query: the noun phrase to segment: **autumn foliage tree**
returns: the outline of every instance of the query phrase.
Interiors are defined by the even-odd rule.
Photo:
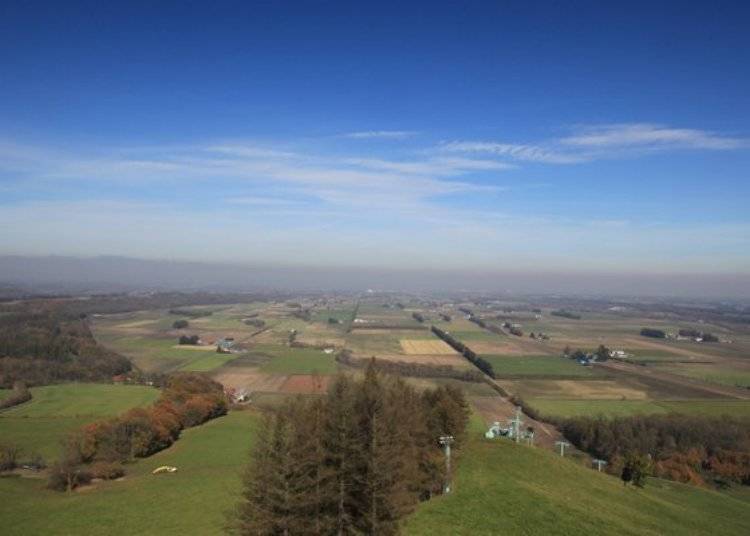
[[[79,477],[73,477],[88,472],[87,466],[94,464],[100,475],[121,475],[117,465],[136,458],[147,457],[169,446],[177,440],[182,429],[198,425],[210,419],[226,413],[227,403],[221,384],[199,374],[184,373],[172,376],[168,379],[160,397],[154,405],[146,408],[135,408],[115,418],[96,422],[86,425],[69,437],[63,448],[62,461],[53,468],[49,486],[55,489],[72,489],[82,482]]]

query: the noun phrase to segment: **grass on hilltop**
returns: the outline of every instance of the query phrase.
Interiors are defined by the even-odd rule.
[[[48,462],[58,456],[60,441],[70,432],[85,424],[106,417],[118,415],[133,407],[150,405],[159,397],[159,390],[150,387],[121,385],[72,383],[31,388],[32,400],[4,411],[0,412],[0,437],[21,447],[25,454],[40,453]]]
[[[258,419],[254,412],[234,412],[226,416],[184,431],[180,440],[166,450],[127,466],[127,476],[121,481],[103,482],[69,494],[46,490],[44,480],[25,478],[0,478],[0,518],[4,535],[55,534],[117,535],[142,534],[223,534],[224,513],[232,508],[239,498],[241,474],[248,456]],[[152,475],[151,470],[162,465],[177,466],[178,472],[171,474]]]
[[[510,441],[481,439],[476,433],[459,460],[454,492],[422,504],[405,525],[405,535],[493,535],[497,534],[560,535],[578,535],[582,534],[642,536],[700,534],[744,535],[750,533],[750,520],[747,503],[730,495],[651,478],[645,489],[625,488],[618,478],[594,471],[569,459],[560,459],[554,452],[514,444]]]

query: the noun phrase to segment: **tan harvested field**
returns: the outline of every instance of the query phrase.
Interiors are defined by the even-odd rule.
[[[449,355],[456,354],[455,350],[443,341],[438,339],[432,340],[401,339],[399,342],[405,354],[410,355]]]
[[[513,381],[498,380],[496,383],[510,393],[518,393],[525,397],[570,399],[627,400],[643,400],[648,399],[649,395],[645,389],[640,389],[623,385],[615,381],[607,380],[535,380]]]
[[[177,344],[172,346],[172,348],[177,349],[184,350],[207,351],[216,352],[216,346],[210,345],[181,345]]]
[[[280,392],[291,394],[322,394],[326,392],[330,383],[331,377],[327,376],[299,375],[289,375],[280,388]]]
[[[223,369],[212,377],[226,387],[238,389],[246,389],[251,392],[279,392],[282,386],[288,379],[289,375],[268,374],[259,372],[256,367],[232,367]]]
[[[750,395],[747,390],[725,385],[721,385],[702,381],[666,372],[650,367],[645,367],[629,364],[610,361],[597,365],[609,371],[614,371],[631,375],[644,379],[654,380],[673,385],[678,388],[684,388],[702,391],[704,396],[708,395],[746,400],[750,399]]]
[[[458,369],[473,369],[474,367],[469,361],[455,353],[451,354],[433,355],[426,355],[420,354],[416,355],[390,354],[381,354],[376,356],[377,360],[400,362],[439,366],[451,366]]]

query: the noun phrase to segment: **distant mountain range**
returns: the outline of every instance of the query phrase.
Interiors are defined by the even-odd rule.
[[[412,270],[387,270],[378,268],[247,265],[220,263],[143,259],[108,256],[85,258],[58,256],[28,256],[0,255],[0,288],[17,288],[42,292],[109,292],[150,289],[155,290],[209,290],[222,291],[299,290],[386,291],[501,292],[511,294],[564,294],[614,296],[649,296],[745,299],[750,298],[750,274],[626,274],[600,273],[509,272],[472,271],[469,266],[466,271]]]

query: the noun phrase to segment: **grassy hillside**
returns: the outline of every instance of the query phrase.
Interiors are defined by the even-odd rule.
[[[241,471],[245,465],[258,419],[252,412],[234,412],[226,416],[184,431],[180,440],[167,450],[128,466],[126,477],[120,481],[102,483],[67,494],[47,490],[43,480],[24,478],[0,478],[0,521],[4,535],[61,534],[124,534],[221,534],[225,512],[233,506],[239,497]],[[173,474],[152,475],[151,470],[162,465],[175,465],[179,470]]]
[[[651,478],[645,489],[625,488],[618,479],[581,466],[571,460],[562,460],[552,452],[516,445],[506,440],[494,441],[474,438],[460,460],[454,493],[423,504],[407,522],[405,533],[410,535],[553,534],[557,535],[604,534],[630,535],[750,534],[749,506],[747,502],[720,493]]]
[[[49,461],[55,458],[59,451],[59,442],[71,431],[87,423],[105,417],[117,415],[133,407],[149,405],[159,397],[159,390],[150,387],[103,384],[80,384],[72,383],[32,388],[32,401],[0,412],[0,437],[21,447],[26,455],[35,451]]]

